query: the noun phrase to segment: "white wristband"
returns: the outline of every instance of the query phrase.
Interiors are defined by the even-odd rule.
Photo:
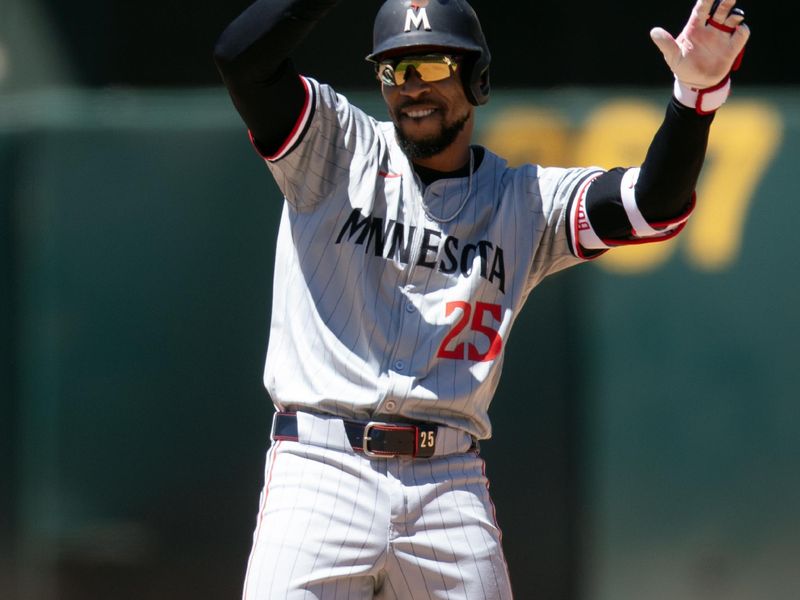
[[[725,80],[716,86],[700,90],[691,87],[681,82],[676,77],[673,92],[678,101],[682,104],[688,107],[693,108],[700,114],[709,114],[715,111],[722,106],[729,96],[731,88],[730,78],[727,76]]]

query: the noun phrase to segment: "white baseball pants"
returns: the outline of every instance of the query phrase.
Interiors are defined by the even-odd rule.
[[[503,600],[513,597],[482,459],[470,448],[471,439],[443,441],[445,448],[436,450],[456,453],[425,459],[402,458],[370,459],[356,453],[349,444],[341,420],[298,414],[299,442],[276,441],[267,454],[265,481],[244,587],[243,600],[330,600],[401,599]]]

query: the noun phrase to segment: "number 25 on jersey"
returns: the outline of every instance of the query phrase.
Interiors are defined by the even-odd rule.
[[[502,351],[503,341],[498,331],[490,324],[485,324],[486,312],[498,324],[502,319],[502,310],[500,305],[476,301],[474,309],[470,303],[463,301],[455,301],[446,304],[445,316],[449,316],[460,310],[460,316],[451,330],[445,337],[437,353],[437,358],[482,362],[494,360]],[[467,327],[473,332],[488,339],[488,349],[482,353],[474,343],[453,342]]]

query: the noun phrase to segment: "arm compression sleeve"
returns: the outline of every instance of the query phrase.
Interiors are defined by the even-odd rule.
[[[279,148],[291,131],[306,99],[304,89],[289,58],[290,54],[322,18],[337,4],[339,0],[259,0],[249,7],[224,30],[217,42],[214,51],[214,60],[235,106],[264,154],[271,154]]]
[[[649,148],[635,187],[635,194],[639,209],[646,220],[653,223],[669,220],[686,213],[692,202],[694,191],[705,156],[710,128],[714,115],[698,115],[694,109],[684,106],[673,97],[667,109],[665,117]],[[631,235],[631,228],[620,195],[620,183],[625,169],[613,169],[594,181],[587,195],[587,211],[598,235],[605,239],[624,239]]]

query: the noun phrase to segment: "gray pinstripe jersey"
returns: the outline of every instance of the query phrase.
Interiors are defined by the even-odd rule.
[[[514,320],[530,292],[545,276],[583,261],[571,248],[575,219],[569,216],[573,201],[599,169],[558,169],[529,165],[514,169],[488,150],[474,175],[472,193],[463,211],[449,224],[427,218],[423,205],[443,219],[455,213],[467,193],[468,178],[444,179],[424,187],[395,140],[393,123],[376,121],[326,86],[304,77],[308,100],[294,132],[268,165],[286,199],[277,244],[272,318],[264,381],[275,404],[281,410],[307,409],[346,417],[427,420],[460,428],[483,440],[491,434],[487,411],[500,375],[504,348]]]

